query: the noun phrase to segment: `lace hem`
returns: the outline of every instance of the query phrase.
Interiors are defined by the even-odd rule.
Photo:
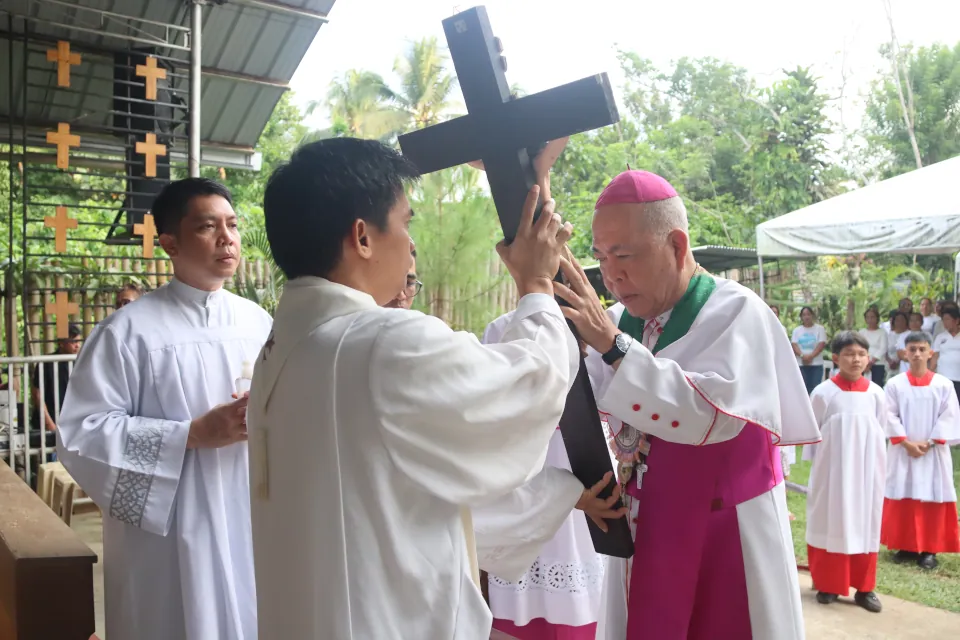
[[[601,586],[604,573],[603,562],[598,556],[593,562],[585,564],[577,563],[554,563],[544,566],[538,558],[517,583],[513,583],[505,581],[493,575],[489,575],[489,584],[504,588],[512,588],[517,592],[536,589],[557,593],[584,593],[598,590]]]

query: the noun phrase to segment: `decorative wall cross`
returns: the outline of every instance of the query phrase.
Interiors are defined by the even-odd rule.
[[[146,58],[146,65],[136,65],[136,75],[145,78],[145,98],[148,100],[157,100],[157,79],[166,79],[168,73],[165,69],[157,67],[157,58],[150,56]]]
[[[156,177],[156,156],[166,156],[166,146],[162,144],[158,144],[155,133],[147,133],[145,142],[138,141],[136,144],[136,152],[144,155],[146,164],[145,169],[145,177]]]
[[[76,314],[79,312],[79,305],[69,301],[68,293],[65,291],[57,291],[55,295],[55,303],[46,303],[45,310],[48,315],[52,315],[56,317],[57,339],[65,339],[69,337],[69,315]]]
[[[82,62],[80,54],[70,53],[70,43],[66,41],[58,41],[56,49],[49,49],[46,53],[48,62],[56,62],[58,66],[57,73],[58,87],[70,87],[71,69],[71,65],[78,65]]]
[[[143,237],[142,245],[144,258],[154,258],[154,239],[156,236],[157,230],[154,223],[154,219],[153,215],[148,213],[144,215],[143,224],[138,223],[134,224],[134,234],[139,235]]]
[[[48,216],[44,217],[44,227],[55,229],[55,252],[62,253],[66,252],[67,229],[76,229],[78,226],[78,220],[69,217],[67,207],[63,206],[56,206],[56,217]]]
[[[79,147],[81,142],[80,136],[70,134],[70,125],[67,123],[59,122],[57,132],[47,132],[47,143],[57,145],[56,166],[60,169],[67,169],[69,166],[69,147]]]

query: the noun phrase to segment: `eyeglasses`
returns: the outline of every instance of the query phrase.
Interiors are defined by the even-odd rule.
[[[416,296],[422,289],[423,283],[418,280],[414,280],[408,279],[405,291],[406,296],[412,298]]]

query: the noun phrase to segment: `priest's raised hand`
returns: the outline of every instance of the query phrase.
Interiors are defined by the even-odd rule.
[[[247,440],[247,431],[245,419],[248,400],[248,394],[234,401],[217,406],[201,416],[191,421],[187,442],[187,449],[219,448]]]
[[[544,205],[540,216],[535,222],[534,214],[541,187],[534,185],[528,194],[522,213],[516,237],[508,244],[502,240],[497,246],[497,251],[517,284],[518,292],[521,297],[530,293],[552,294],[552,279],[559,269],[561,252],[572,234],[572,224],[562,222],[561,216],[555,212],[555,201],[549,199]]]

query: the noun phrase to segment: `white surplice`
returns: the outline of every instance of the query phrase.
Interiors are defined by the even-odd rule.
[[[578,627],[596,623],[602,586],[603,564],[601,556],[595,552],[584,513],[573,509],[584,487],[570,472],[570,464],[561,434],[558,428],[550,440],[544,471],[529,483],[508,495],[491,501],[482,508],[475,508],[473,512],[481,567],[490,573],[488,585],[490,608],[495,619],[507,620],[521,627],[540,617],[550,624]],[[482,343],[499,343],[515,312],[510,312],[491,322],[484,332]],[[519,562],[508,565],[501,560],[494,565],[486,546],[511,549]],[[519,551],[529,552],[524,558]],[[494,554],[500,558],[504,550]]]
[[[850,555],[873,553],[879,551],[886,467],[886,399],[883,389],[871,382],[867,391],[844,391],[832,379],[819,384],[811,395],[811,402],[823,438],[822,443],[804,446],[803,459],[813,461],[810,474],[807,513],[806,541],[809,545],[829,552]]]
[[[624,422],[665,441],[693,446],[707,446],[737,438],[748,420],[768,431],[774,442],[782,446],[815,443],[821,440],[791,345],[776,317],[756,294],[733,281],[715,277],[716,287],[685,335],[653,356],[650,350],[656,340],[647,345],[634,343],[616,372],[604,363],[598,353],[590,349],[587,360],[600,410],[609,413],[610,426],[616,433]],[[753,637],[757,640],[801,640],[804,636],[797,572],[783,481],[771,490],[737,506]],[[606,557],[604,588],[597,640],[622,640],[626,635],[628,603],[625,587],[630,579],[625,559]],[[625,307],[618,303],[607,311],[617,325]],[[658,522],[637,522],[637,527],[658,527]],[[671,311],[656,319],[665,326]],[[649,464],[656,464],[656,449],[651,450]]]
[[[261,637],[336,640],[488,640],[492,618],[473,579],[461,508],[513,491],[539,473],[579,362],[577,345],[551,295],[527,294],[520,302],[501,344],[484,346],[471,334],[453,331],[440,320],[414,311],[380,308],[368,294],[320,278],[306,277],[287,282],[275,317],[274,332],[257,361],[249,406],[253,528]]]
[[[106,634],[110,640],[256,640],[256,605],[249,506],[247,444],[241,443],[217,449],[185,449],[191,420],[232,399],[244,361],[253,362],[270,332],[271,318],[255,304],[226,291],[204,292],[175,280],[112,314],[97,326],[81,350],[70,381],[59,424],[57,452],[66,468],[103,511],[103,527]]]
[[[933,446],[928,453],[919,458],[910,458],[903,446],[893,445],[888,446],[885,497],[894,500],[910,499],[925,502],[943,503],[956,502],[957,496],[953,480],[953,466],[949,445],[960,444],[960,408],[952,381],[941,375],[934,373],[932,382],[926,386],[912,386],[906,373],[890,378],[885,387],[888,411],[887,438],[905,438],[910,441],[925,442],[932,440],[944,440],[948,446]]]

